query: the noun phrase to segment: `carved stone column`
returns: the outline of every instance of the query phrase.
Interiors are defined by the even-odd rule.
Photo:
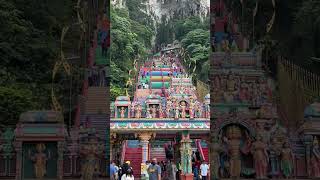
[[[116,133],[110,133],[110,152],[109,150],[110,154],[110,161],[111,163],[114,159],[113,155],[114,156],[113,150],[114,152],[114,146],[116,142],[117,138],[116,140]]]
[[[21,177],[23,169],[22,168],[22,143],[21,141],[17,141],[13,144],[15,145],[16,157],[16,180],[20,180],[23,178]]]
[[[181,177],[182,180],[193,180],[192,167],[192,150],[191,145],[192,141],[191,140],[188,132],[186,130],[182,135],[182,140],[180,141],[181,145],[180,149],[181,155],[181,164],[182,168]]]
[[[305,147],[306,151],[305,153],[306,163],[306,171],[309,177],[311,177],[310,171],[311,172],[309,169],[311,168],[310,165],[311,152],[311,148],[313,140],[313,136],[311,135],[304,135],[304,142],[306,149]]]
[[[139,137],[142,147],[142,163],[145,163],[149,158],[149,141],[153,135],[154,137],[155,135],[156,134],[149,132],[143,132],[145,133],[141,133],[140,132]]]
[[[57,145],[58,153],[58,158],[57,167],[58,165],[57,170],[57,178],[60,180],[64,179],[63,178],[63,163],[64,147],[64,142],[60,141],[60,143],[59,141]]]

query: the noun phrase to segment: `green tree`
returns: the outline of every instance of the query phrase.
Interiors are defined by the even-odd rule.
[[[11,125],[15,126],[14,125],[18,122],[20,114],[26,111],[31,110],[36,107],[36,102],[33,101],[33,96],[31,91],[26,89],[22,90],[22,89],[11,88],[7,87],[0,87],[0,118],[1,126],[5,125],[6,126]]]

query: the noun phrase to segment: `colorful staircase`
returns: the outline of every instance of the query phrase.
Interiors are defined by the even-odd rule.
[[[166,161],[166,157],[165,150],[163,147],[153,147],[155,148],[151,148],[150,159],[155,158],[156,158],[158,162],[165,161]]]
[[[106,87],[89,87],[88,89],[88,93],[87,98],[85,104],[85,114],[107,114],[109,111],[107,104],[108,94],[108,88]]]
[[[102,139],[106,139],[106,137],[105,137],[107,132],[105,131],[109,128],[107,128],[109,125],[109,117],[105,114],[87,114],[85,115],[81,115],[80,121],[82,124],[86,124],[87,120],[89,120],[90,127],[95,129],[98,136]]]
[[[132,162],[130,163],[133,170],[134,176],[136,178],[140,177],[141,173],[141,169],[142,155],[142,148],[138,147],[139,148],[135,148],[127,147],[125,151],[124,162],[128,161]]]
[[[207,148],[202,148],[203,153],[205,161],[209,162],[209,148],[205,147]]]

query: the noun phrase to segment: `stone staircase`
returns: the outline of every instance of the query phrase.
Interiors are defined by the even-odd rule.
[[[108,87],[89,87],[88,90],[88,94],[86,100],[83,114],[108,114],[109,112],[109,106],[107,106],[107,100],[109,99]]]
[[[151,150],[150,159],[155,158],[156,158],[158,162],[165,161],[166,159],[165,149],[162,147],[153,147],[155,148],[151,148]]]
[[[148,89],[136,89],[135,95],[134,98],[135,96],[135,101],[138,101],[143,102],[146,98],[149,94],[150,96],[150,90]]]
[[[87,119],[89,120],[91,127],[95,129],[97,134],[101,139],[105,140],[108,132],[106,132],[110,124],[109,117],[107,114],[87,114],[85,115],[81,115],[80,122],[84,124],[86,123]]]
[[[130,161],[131,167],[132,167],[135,179],[141,176],[141,171],[142,153],[142,148],[133,148],[127,147],[125,153],[125,155],[124,162],[129,161]]]

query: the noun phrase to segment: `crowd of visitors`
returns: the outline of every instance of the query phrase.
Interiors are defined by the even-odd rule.
[[[152,161],[146,161],[146,166],[145,170],[141,172],[141,180],[180,180],[181,168],[180,160],[175,163],[174,162],[170,160],[158,162],[156,158],[153,158]],[[110,165],[110,179],[113,180],[134,180],[133,170],[130,164],[130,161],[126,161],[122,166],[117,166],[114,160]],[[209,165],[204,161],[201,164],[199,160],[195,161],[193,161],[193,164],[192,169],[193,167],[194,180],[208,180]]]

